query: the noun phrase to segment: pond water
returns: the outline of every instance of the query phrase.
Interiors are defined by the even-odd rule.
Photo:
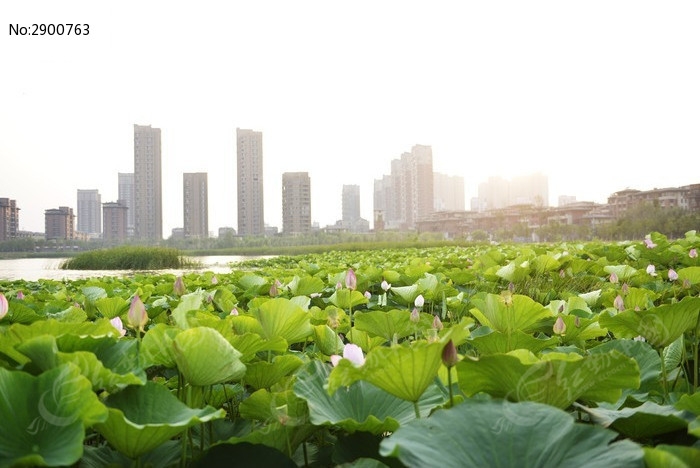
[[[130,276],[137,272],[129,270],[61,270],[60,265],[68,258],[27,258],[23,259],[10,259],[0,260],[0,280],[20,280],[34,281],[39,279],[70,280],[90,277],[113,276]],[[249,260],[271,258],[275,256],[220,256],[193,257],[193,259],[201,264],[201,268],[173,270],[153,270],[148,273],[159,274],[171,273],[177,275],[188,272],[205,271],[211,271],[215,273],[231,273],[231,263]]]

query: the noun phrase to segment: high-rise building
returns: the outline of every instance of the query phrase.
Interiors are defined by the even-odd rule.
[[[464,178],[459,176],[452,176],[440,173],[434,173],[434,210],[439,212],[442,211],[465,211],[465,206]]]
[[[47,240],[57,239],[64,240],[71,240],[75,238],[74,222],[75,216],[72,208],[62,206],[57,209],[51,209],[45,210],[45,236]]]
[[[97,189],[87,190],[77,189],[77,231],[87,234],[99,235],[102,231],[102,217],[101,219],[102,209],[101,196]]]
[[[548,188],[548,177],[542,174],[537,173],[527,176],[520,176],[508,181],[500,177],[490,177],[487,182],[479,184],[478,193],[480,211],[499,209],[516,205],[530,205],[542,207],[548,206],[549,195]]]
[[[21,209],[16,206],[16,201],[8,198],[0,198],[0,241],[7,241],[18,237],[19,225],[19,211]]]
[[[343,185],[342,190],[342,219],[344,223],[350,223],[360,219],[360,189],[359,185]]]
[[[183,173],[183,215],[184,237],[197,237],[204,238],[208,236],[208,190],[207,173]]]
[[[160,241],[162,237],[162,194],[161,171],[161,129],[149,126],[134,125],[134,235],[137,239],[155,241]]]
[[[118,199],[128,208],[127,215],[127,237],[133,237],[134,233],[134,214],[135,210],[134,189],[134,173],[118,173]]]
[[[263,178],[263,161],[262,132],[237,128],[236,132],[237,138],[237,174],[238,232],[240,236],[261,236],[265,234],[264,217]]]
[[[104,224],[103,235],[103,240],[107,243],[116,244],[124,242],[127,238],[128,218],[128,208],[123,200],[119,200],[116,202],[108,202],[103,204],[103,220]]]
[[[283,173],[282,180],[283,230],[284,234],[291,234],[306,233],[311,230],[311,209],[310,178],[307,172],[290,172]]]

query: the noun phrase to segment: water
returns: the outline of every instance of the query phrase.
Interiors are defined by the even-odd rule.
[[[0,260],[0,280],[20,280],[35,281],[39,279],[46,279],[61,280],[66,279],[71,280],[91,277],[112,276],[131,276],[136,272],[129,270],[61,270],[60,266],[67,258],[27,258],[25,259],[12,259]],[[169,273],[177,275],[189,272],[198,272],[210,271],[220,274],[231,272],[231,263],[249,260],[271,258],[275,256],[218,256],[195,257],[192,259],[202,264],[201,268],[173,270],[153,270],[148,273],[163,274]]]

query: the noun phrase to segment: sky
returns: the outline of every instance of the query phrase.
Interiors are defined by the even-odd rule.
[[[467,208],[480,183],[490,176],[512,177],[541,171],[549,177],[550,205],[556,205],[558,195],[575,195],[580,200],[605,202],[609,194],[627,187],[645,189],[700,183],[700,2],[600,1],[377,2],[285,1],[214,2],[134,1],[1,1],[0,5],[0,196],[18,200],[21,230],[44,231],[44,209],[65,206],[77,207],[77,189],[99,189],[103,203],[117,199],[117,172],[133,172],[133,124],[162,128],[163,237],[182,224],[182,172],[209,172],[209,230],[237,225],[235,128],[262,130],[266,223],[282,228],[281,173],[308,170],[311,179],[312,219],[324,226],[341,218],[342,184],[360,184],[362,217],[372,220],[373,180],[390,171],[390,162],[417,144],[432,145],[434,171],[464,176]],[[88,36],[9,36],[9,24],[89,23]]]

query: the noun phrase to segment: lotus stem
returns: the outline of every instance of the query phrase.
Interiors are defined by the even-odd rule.
[[[414,405],[415,414],[417,419],[420,419],[420,413],[419,406],[417,401],[413,401]]]
[[[303,450],[304,460],[304,464],[305,468],[308,468],[309,466],[307,450],[306,444],[305,440],[302,444]]]
[[[667,402],[669,397],[668,393],[667,382],[667,376],[664,356],[663,353],[663,348],[660,348],[659,354],[660,354],[661,361],[662,377],[662,381],[664,393],[664,402]]]
[[[448,387],[449,391],[450,407],[454,407],[453,394],[452,379],[451,372],[452,366],[451,366],[447,368],[448,370]]]
[[[693,393],[697,392],[698,382],[698,368],[699,370],[698,361],[698,349],[699,345],[698,334],[700,327],[700,315],[699,313],[694,332],[693,361]]]

